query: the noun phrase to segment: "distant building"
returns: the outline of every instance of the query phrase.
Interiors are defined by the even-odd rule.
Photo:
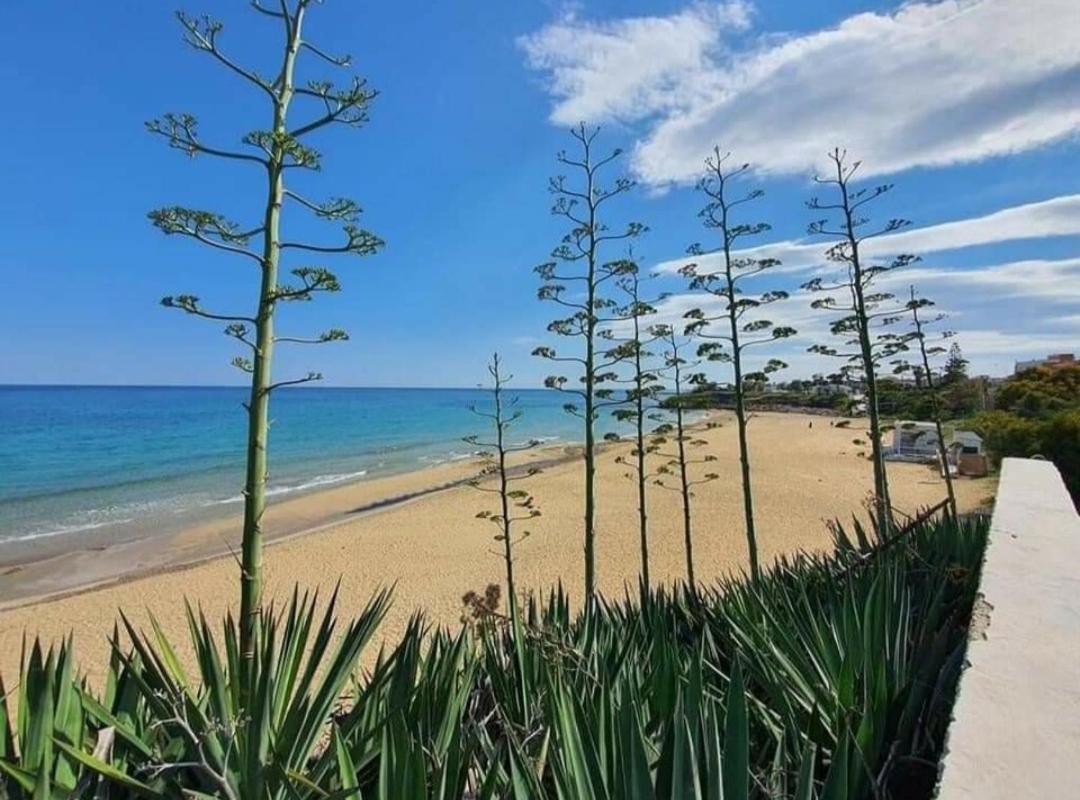
[[[1018,374],[1027,370],[1038,368],[1059,368],[1069,366],[1076,366],[1079,364],[1074,353],[1059,353],[1049,355],[1044,359],[1040,359],[1015,362],[1014,374]]]

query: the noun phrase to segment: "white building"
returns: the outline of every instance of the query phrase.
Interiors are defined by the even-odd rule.
[[[983,454],[983,440],[978,434],[972,431],[958,431],[954,432],[949,442],[948,449],[950,453],[954,458],[957,453],[980,455]]]
[[[935,424],[931,422],[909,421],[898,421],[893,431],[892,446],[884,453],[885,457],[891,460],[912,461],[924,461],[931,460],[937,457],[939,452],[939,441]]]

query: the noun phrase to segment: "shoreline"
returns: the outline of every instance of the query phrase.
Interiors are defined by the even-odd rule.
[[[88,524],[68,530],[60,529],[8,539],[0,543],[0,575],[6,574],[7,569],[62,558],[74,549],[98,549],[136,543],[152,537],[167,538],[203,525],[214,524],[242,514],[243,504],[242,489],[238,488],[235,494],[228,497],[180,507],[173,512],[174,516],[162,511],[136,512],[133,517]],[[347,474],[327,476],[315,469],[296,486],[268,484],[268,508],[356,484],[473,463],[477,460],[477,453],[428,462],[423,456],[415,463],[385,467],[382,463]],[[174,492],[151,498],[146,502],[167,504],[177,498]],[[59,496],[84,489],[62,490]],[[540,446],[558,447],[558,443],[550,442]]]
[[[418,611],[430,624],[456,626],[461,619],[463,594],[505,580],[501,558],[491,555],[495,530],[476,513],[492,507],[491,497],[462,484],[477,471],[474,460],[329,489],[270,506],[266,524],[265,601],[286,600],[296,586],[328,592],[339,586],[339,618],[346,619],[360,610],[378,587],[394,586],[394,601],[377,638],[394,642]],[[0,674],[16,675],[23,636],[54,644],[74,633],[80,661],[90,681],[102,680],[108,667],[108,641],[120,608],[141,629],[152,615],[184,660],[191,657],[184,598],[198,605],[211,620],[223,618],[237,603],[237,565],[227,552],[238,549],[240,525],[233,519],[176,535],[28,566],[0,583],[7,596],[0,609]],[[852,441],[853,431],[821,424],[818,416],[760,413],[750,422],[756,518],[762,565],[797,552],[821,552],[833,546],[825,521],[861,517],[872,482],[869,465]],[[544,471],[522,484],[532,493],[543,515],[517,530],[533,533],[515,545],[515,578],[521,592],[543,592],[559,583],[577,599],[585,576],[582,555],[580,446],[562,444],[523,453],[515,467],[545,464]],[[728,415],[713,415],[709,421],[721,424],[694,433],[718,459],[708,467],[724,477],[695,488],[695,571],[703,585],[747,570],[736,430]],[[615,458],[631,447],[629,442],[606,444],[597,461],[597,589],[615,598],[635,583],[641,569],[636,486]],[[649,496],[649,556],[654,585],[669,585],[684,578],[686,572],[680,493],[655,489]],[[933,505],[944,496],[943,480],[923,465],[898,463],[889,467],[894,503],[908,513]],[[989,479],[965,479],[956,485],[961,511],[975,507],[989,491]]]
[[[228,529],[234,529],[238,541],[242,514],[234,510],[190,523],[158,535],[146,529],[153,521],[144,521],[143,534],[103,544],[84,544],[66,551],[36,557],[0,559],[0,613],[79,595],[149,577],[193,569],[234,554],[239,548],[226,541],[214,541]],[[271,502],[267,509],[268,522],[265,541],[267,548],[317,533],[359,518],[406,506],[423,498],[465,486],[478,475],[481,462],[478,454],[466,458],[342,482]],[[517,474],[530,467],[548,469],[579,459],[581,443],[570,442],[561,444],[546,443],[521,453],[511,470]],[[277,521],[278,516],[295,516],[294,508],[318,503],[330,505],[321,515],[304,514],[297,524]],[[88,567],[100,577],[57,579]],[[403,482],[410,484],[404,491],[384,492],[381,488]],[[117,557],[122,560],[112,568],[87,562],[110,561]],[[357,505],[346,501],[346,497],[359,493],[364,496]],[[597,444],[598,455],[617,443],[604,443]],[[55,588],[34,589],[41,584],[55,584]]]

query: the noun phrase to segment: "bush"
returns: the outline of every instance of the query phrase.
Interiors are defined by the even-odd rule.
[[[1076,505],[1080,509],[1080,407],[1057,413],[1042,425],[1040,453],[1052,461],[1059,470]]]
[[[1043,425],[1040,421],[1023,418],[1006,411],[997,410],[976,415],[970,422],[970,427],[982,437],[995,465],[999,464],[1003,457],[1018,457],[1027,458],[1037,454],[1041,446],[1041,434]]]
[[[971,428],[981,435],[996,467],[1004,457],[1043,457],[1053,462],[1060,472],[1074,502],[1080,507],[1080,408],[1073,408],[1055,414],[1047,418],[1027,418],[1002,410],[983,413],[971,420]]]
[[[348,688],[344,679],[386,607],[380,594],[333,648],[333,602],[319,620],[312,601],[295,597],[282,614],[269,616],[255,661],[244,668],[236,649],[235,625],[228,621],[221,651],[201,615],[190,615],[198,667],[189,679],[160,629],[145,637],[129,629],[134,651],[119,643],[105,694],[94,698],[73,676],[68,651],[45,661],[36,648],[23,682],[18,738],[9,730],[0,742],[0,796],[160,797],[433,799],[684,798],[847,800],[929,797],[962,657],[986,532],[985,524],[948,521],[919,525],[907,536],[874,551],[863,530],[837,531],[837,551],[829,557],[804,555],[781,561],[758,582],[726,582],[707,592],[658,590],[618,602],[600,601],[575,615],[561,590],[525,604],[520,620],[430,633],[416,617],[398,645]]]
[[[1028,418],[1045,417],[1080,404],[1080,365],[1054,368],[1037,368],[1025,371],[1009,379],[1000,387],[995,396],[995,407]]]

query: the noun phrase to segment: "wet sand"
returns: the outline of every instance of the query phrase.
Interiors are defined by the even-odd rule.
[[[266,591],[269,598],[285,596],[295,584],[328,591],[341,579],[341,614],[356,613],[376,588],[396,583],[394,604],[378,636],[393,641],[414,611],[421,608],[437,623],[456,624],[460,618],[462,593],[502,579],[502,561],[495,555],[494,526],[475,517],[495,498],[463,484],[477,470],[477,462],[463,462],[334,488],[274,504],[267,513]],[[0,675],[15,676],[23,632],[53,641],[74,631],[79,663],[94,681],[107,664],[107,638],[120,607],[139,625],[151,610],[182,652],[187,652],[183,598],[201,604],[212,620],[239,601],[235,553],[239,545],[239,517],[229,517],[178,533],[6,568],[0,593]],[[872,486],[870,466],[852,440],[861,437],[857,422],[850,428],[831,428],[829,418],[796,414],[760,413],[750,423],[757,529],[763,562],[796,550],[821,550],[831,546],[825,520],[861,517]],[[579,597],[583,580],[581,529],[581,462],[571,448],[542,448],[527,454],[529,461],[544,462],[544,472],[526,482],[544,515],[528,525],[533,534],[517,547],[515,567],[519,588],[542,590],[560,581]],[[716,454],[718,461],[696,469],[720,473],[722,479],[695,488],[695,569],[702,582],[747,568],[735,427],[729,415],[719,414],[720,427],[700,432],[706,443],[697,452]],[[623,444],[606,447],[598,462],[598,579],[602,593],[620,594],[636,581],[640,566],[636,487],[614,458],[630,449]],[[680,494],[656,487],[650,492],[650,566],[655,582],[681,579],[685,572]],[[894,504],[909,514],[940,501],[945,493],[943,480],[925,465],[891,463],[889,469]],[[962,509],[975,508],[993,491],[991,479],[960,479],[956,488]]]

